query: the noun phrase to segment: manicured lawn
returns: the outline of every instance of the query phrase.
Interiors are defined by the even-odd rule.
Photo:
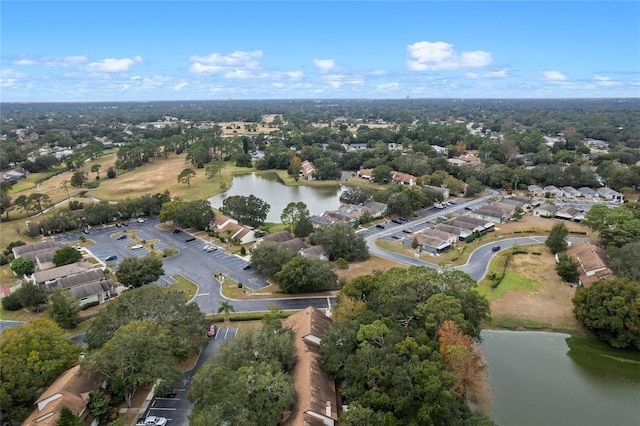
[[[176,280],[177,283],[170,285],[168,289],[175,291],[182,291],[187,301],[191,300],[196,295],[198,287],[196,284],[181,275],[173,275],[172,278]]]
[[[538,283],[535,281],[520,274],[512,272],[507,272],[501,283],[494,289],[491,288],[491,281],[487,279],[482,280],[478,288],[478,292],[484,296],[490,301],[497,299],[505,295],[506,292],[513,290],[534,291],[538,289]],[[490,270],[497,269],[492,267]]]

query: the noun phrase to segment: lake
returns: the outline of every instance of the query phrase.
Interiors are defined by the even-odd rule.
[[[219,208],[223,205],[223,200],[228,197],[236,195],[245,196],[253,195],[268,203],[271,207],[266,222],[281,223],[280,216],[284,208],[291,202],[304,202],[307,206],[311,215],[319,215],[326,210],[337,210],[340,205],[339,197],[347,187],[342,185],[320,186],[287,186],[283,184],[275,173],[260,174],[252,173],[250,174],[234,175],[230,189],[223,193],[213,196],[208,199],[212,207]]]
[[[489,368],[489,381],[494,391],[494,405],[491,417],[498,425],[513,426],[617,425],[622,426],[640,425],[640,353],[614,350],[592,339],[560,333],[484,330],[482,346]]]

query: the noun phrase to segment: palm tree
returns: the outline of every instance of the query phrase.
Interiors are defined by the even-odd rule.
[[[229,317],[231,312],[235,312],[235,308],[231,305],[229,301],[221,301],[218,309],[218,313],[223,313],[225,322],[229,321]]]

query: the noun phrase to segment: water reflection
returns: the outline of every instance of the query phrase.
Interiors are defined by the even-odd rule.
[[[253,195],[267,202],[271,207],[267,216],[267,222],[279,223],[282,210],[291,202],[304,202],[312,215],[318,215],[327,210],[337,210],[340,204],[339,197],[346,188],[344,185],[335,185],[318,187],[314,186],[287,186],[282,183],[276,173],[270,173],[260,174],[252,173],[234,176],[231,187],[227,192],[213,196],[208,199],[213,207],[220,208],[225,197],[236,195],[246,196]]]

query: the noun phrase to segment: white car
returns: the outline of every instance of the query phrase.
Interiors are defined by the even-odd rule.
[[[216,246],[212,245],[210,246],[205,250],[208,252],[212,252],[217,250],[218,248]]]
[[[167,419],[163,417],[153,416],[149,416],[143,419],[139,419],[136,424],[136,426],[163,426],[167,425]]]
[[[139,223],[143,223],[146,221],[142,218],[138,218],[137,221]]]
[[[143,245],[139,244],[132,246],[131,249],[134,250],[143,248]]]

